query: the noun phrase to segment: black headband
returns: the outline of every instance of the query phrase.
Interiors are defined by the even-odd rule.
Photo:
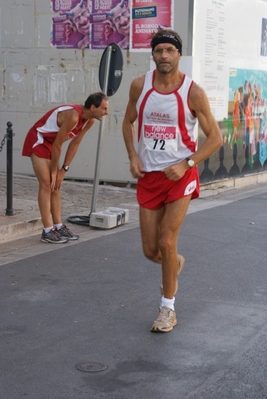
[[[182,55],[182,46],[181,44],[174,35],[170,34],[164,34],[164,35],[152,39],[151,44],[152,52],[158,44],[164,43],[168,43],[172,44],[178,49],[180,54]]]

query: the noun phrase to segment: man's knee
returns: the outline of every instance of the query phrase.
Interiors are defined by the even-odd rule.
[[[176,252],[177,246],[177,238],[176,236],[174,240],[174,237],[168,236],[163,236],[159,238],[159,246],[161,253],[169,253],[173,251],[174,249]]]
[[[143,251],[146,258],[156,263],[161,263],[161,254],[159,250],[157,249],[154,250],[150,248],[143,248]]]
[[[39,184],[39,186],[41,191],[45,191],[51,193],[51,182],[49,181],[41,181]]]

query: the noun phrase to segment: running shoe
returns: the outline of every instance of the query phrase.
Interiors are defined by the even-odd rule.
[[[152,332],[169,332],[173,330],[173,327],[177,325],[177,320],[175,311],[174,311],[169,308],[165,306],[159,309],[158,317],[157,318],[153,323],[151,329]]]
[[[57,232],[63,237],[68,239],[69,240],[75,240],[79,239],[79,235],[75,234],[74,234],[69,230],[67,226],[63,224],[60,229],[57,229]]]
[[[53,228],[47,233],[46,234],[44,229],[42,232],[41,238],[41,242],[48,243],[58,244],[62,244],[68,242],[68,238],[64,237],[60,234],[58,232],[55,228]]]

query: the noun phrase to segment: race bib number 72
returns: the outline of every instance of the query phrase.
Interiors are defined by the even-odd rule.
[[[144,124],[144,143],[147,150],[152,151],[163,151],[167,152],[172,151],[177,151],[177,147],[176,126],[164,125],[154,125]]]

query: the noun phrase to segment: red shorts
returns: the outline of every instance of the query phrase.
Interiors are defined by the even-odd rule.
[[[32,153],[36,154],[38,157],[47,159],[51,159],[52,146],[56,136],[56,133],[50,133],[49,136],[47,134],[47,140],[45,136],[42,143],[38,141],[38,135],[36,130],[33,126],[27,134],[24,143],[22,151],[22,155],[24,156],[28,156],[30,157]]]
[[[187,171],[183,177],[177,181],[169,180],[163,172],[159,171],[145,173],[145,178],[138,179],[137,188],[137,200],[140,206],[146,208],[155,210],[162,208],[165,204],[179,199],[192,194],[191,200],[192,199],[198,198],[200,192],[199,175],[197,167],[193,167]]]

